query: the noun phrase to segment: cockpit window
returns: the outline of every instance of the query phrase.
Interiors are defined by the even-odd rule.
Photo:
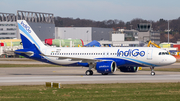
[[[169,55],[169,53],[167,52],[159,52],[159,55]]]

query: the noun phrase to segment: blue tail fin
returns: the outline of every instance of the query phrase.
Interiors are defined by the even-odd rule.
[[[25,20],[19,20],[17,21],[18,25],[20,34],[22,41],[23,47],[24,49],[29,48],[34,44],[39,50],[40,50],[45,47],[46,47],[42,42],[37,36],[35,33]]]
[[[41,53],[42,55],[41,50],[46,47],[42,42],[37,36],[25,20],[19,20],[17,21],[18,25],[20,34],[23,46],[23,49],[16,50],[15,53],[26,57],[28,58],[32,58],[37,60],[41,60],[42,58]]]

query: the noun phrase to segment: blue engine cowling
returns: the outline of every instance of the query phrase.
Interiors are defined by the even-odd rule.
[[[98,73],[113,73],[116,69],[116,63],[113,61],[103,61],[101,62],[97,62],[96,65],[96,69]]]
[[[132,66],[122,66],[117,68],[120,69],[121,72],[137,72],[138,71],[138,67]]]

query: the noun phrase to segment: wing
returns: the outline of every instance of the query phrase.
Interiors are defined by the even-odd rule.
[[[87,62],[90,63],[98,62],[103,61],[99,59],[89,58],[76,57],[72,57],[58,56],[54,56],[50,55],[40,54],[41,56],[54,57],[61,59],[71,59],[71,61],[81,61],[83,63]]]

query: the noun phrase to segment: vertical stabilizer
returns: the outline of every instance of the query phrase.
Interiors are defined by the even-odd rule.
[[[36,47],[40,50],[45,47],[46,47],[38,37],[29,25],[25,20],[18,20],[17,23],[18,23],[19,31],[22,41],[23,47],[24,49],[29,48],[34,44],[35,46],[36,44]]]

